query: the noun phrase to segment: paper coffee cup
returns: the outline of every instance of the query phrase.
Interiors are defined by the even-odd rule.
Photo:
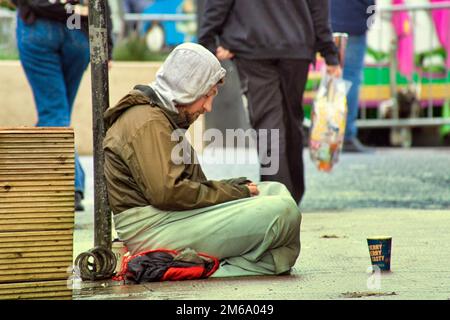
[[[372,264],[372,266],[377,267],[382,271],[390,271],[391,259],[392,237],[388,236],[376,236],[367,238],[368,246]]]

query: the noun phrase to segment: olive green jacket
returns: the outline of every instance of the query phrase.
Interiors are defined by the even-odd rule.
[[[106,177],[110,208],[116,214],[135,207],[153,206],[162,210],[187,210],[205,207],[243,198],[250,197],[249,189],[244,184],[249,181],[244,178],[216,181],[207,180],[199,164],[194,163],[187,163],[175,164],[171,157],[173,150],[180,143],[171,139],[173,131],[179,129],[187,129],[190,123],[180,114],[163,108],[162,104],[152,89],[147,86],[136,86],[130,93],[120,100],[118,104],[108,109],[104,115],[105,125],[107,130],[103,145],[105,156],[104,172]],[[190,144],[191,151],[195,154]]]

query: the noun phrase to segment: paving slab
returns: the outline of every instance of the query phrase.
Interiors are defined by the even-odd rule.
[[[248,299],[263,300],[280,299],[284,300],[311,299],[450,299],[450,213],[445,211],[429,211],[402,209],[389,210],[381,209],[360,209],[339,214],[331,213],[308,213],[303,215],[301,234],[302,247],[301,254],[291,275],[276,277],[253,277],[220,279],[212,278],[206,280],[156,283],[137,285],[118,286],[119,282],[108,282],[93,284],[75,293],[74,299],[148,299],[152,300],[179,299],[207,300]],[[386,274],[374,274],[370,272],[370,260],[366,237],[380,234],[393,236],[391,272]]]

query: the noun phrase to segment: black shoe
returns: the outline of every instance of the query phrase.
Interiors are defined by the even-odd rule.
[[[76,191],[75,194],[75,211],[84,211],[85,209],[82,203],[81,202],[83,198],[84,198],[82,193],[80,191]]]
[[[352,138],[344,141],[342,150],[343,152],[354,153],[363,153],[370,154],[374,153],[374,150],[365,146],[356,138]]]
[[[292,268],[289,269],[289,270],[279,274],[279,276],[285,276],[293,274],[292,273]]]

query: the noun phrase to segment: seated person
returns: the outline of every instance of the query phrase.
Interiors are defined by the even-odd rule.
[[[257,185],[244,178],[216,181],[207,180],[200,165],[194,161],[174,161],[173,152],[179,142],[172,140],[172,133],[179,129],[187,129],[202,113],[211,111],[213,100],[226,73],[214,55],[198,44],[186,43],[175,48],[157,72],[156,80],[148,86],[139,85],[105,113],[106,136],[104,141],[105,161],[104,171],[106,178],[110,204],[117,233],[132,254],[158,249],[180,250],[188,248],[216,257],[221,261],[220,267],[213,276],[277,275],[289,272],[300,252],[300,231],[301,215],[297,205],[284,185],[276,182],[265,182]]]

